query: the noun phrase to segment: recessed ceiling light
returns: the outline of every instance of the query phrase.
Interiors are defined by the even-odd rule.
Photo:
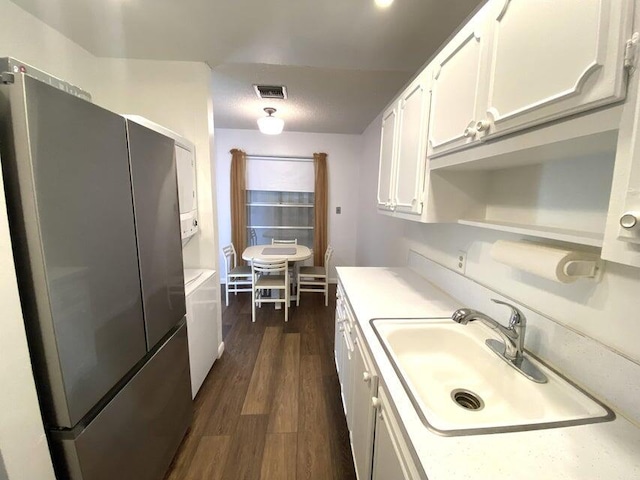
[[[375,4],[379,7],[382,8],[386,8],[390,6],[393,2],[393,0],[375,0]]]

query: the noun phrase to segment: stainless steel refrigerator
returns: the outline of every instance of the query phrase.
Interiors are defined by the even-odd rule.
[[[161,480],[190,423],[192,413],[186,328],[183,272],[173,140],[22,73],[1,75],[4,83],[0,88],[0,150],[20,293],[39,399],[58,478],[84,480]]]

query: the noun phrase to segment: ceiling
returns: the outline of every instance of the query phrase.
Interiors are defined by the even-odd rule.
[[[293,131],[360,134],[388,102],[457,27],[484,0],[397,0],[387,9],[378,9],[372,0],[23,0],[11,1],[31,13],[95,55],[102,57],[194,61],[206,62],[213,70],[214,115],[216,127],[257,129],[256,119],[263,114],[262,107],[273,106],[285,121],[285,130]],[[257,98],[251,86],[256,83],[286,85],[290,97],[286,100],[265,101]]]

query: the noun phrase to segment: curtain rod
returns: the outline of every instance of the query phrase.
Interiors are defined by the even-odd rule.
[[[314,157],[291,156],[280,156],[258,155],[253,155],[247,154],[246,156],[247,160],[260,160],[283,161],[294,161],[309,162],[314,160]]]

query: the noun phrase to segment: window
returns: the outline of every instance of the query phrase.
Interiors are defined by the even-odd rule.
[[[272,239],[292,240],[297,239],[298,243],[313,248],[314,234],[314,194],[310,192],[288,192],[247,190],[247,237],[251,245],[252,231],[255,231],[256,244],[270,243]]]
[[[247,216],[247,234],[248,244],[269,244],[272,239],[287,240],[297,239],[298,243],[313,248],[314,238],[314,198],[315,174],[312,159],[247,156],[247,196],[246,200]]]

